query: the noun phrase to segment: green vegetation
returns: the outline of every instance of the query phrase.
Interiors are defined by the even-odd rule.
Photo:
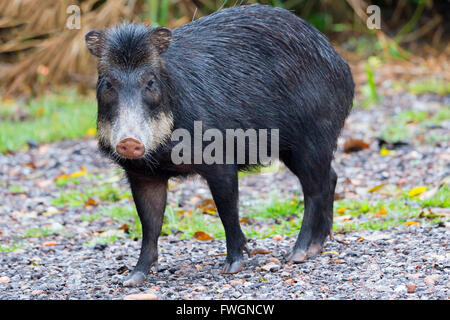
[[[450,106],[444,106],[435,113],[433,114],[428,111],[424,111],[406,110],[399,113],[388,121],[387,125],[381,132],[380,137],[386,141],[392,143],[402,141],[407,141],[411,139],[413,134],[409,124],[413,124],[420,125],[417,127],[418,133],[428,134],[427,127],[441,125],[446,121],[450,121]],[[442,140],[441,141],[445,140],[444,136]]]
[[[117,202],[123,199],[127,199],[132,197],[131,192],[122,190],[113,184],[111,183],[106,183],[96,186],[91,186],[87,187],[82,190],[72,189],[74,190],[65,190],[61,192],[59,196],[53,199],[52,203],[56,206],[62,206],[79,207],[83,206],[88,205],[90,201]],[[78,178],[67,178],[65,181],[66,183],[68,179],[72,181],[73,183],[74,179],[76,184],[80,184]],[[92,180],[93,178],[88,179]]]
[[[66,139],[83,137],[90,134],[95,134],[96,108],[93,100],[86,97],[81,97],[74,91],[65,91],[58,94],[54,93],[35,100],[31,100],[24,106],[15,101],[8,101],[0,102],[0,120],[2,124],[0,127],[0,153],[24,148],[27,144],[27,140],[33,140],[39,142],[51,142]],[[19,113],[23,116],[18,117]]]
[[[444,79],[440,78],[433,77],[431,78],[424,78],[405,83],[403,82],[395,82],[394,87],[398,89],[405,90],[417,95],[427,93],[433,93],[437,94],[442,95],[450,94],[450,83]]]
[[[380,230],[407,224],[431,224],[440,222],[443,218],[438,214],[424,211],[423,208],[450,208],[450,188],[444,184],[436,194],[426,200],[421,200],[416,196],[408,196],[408,192],[404,192],[397,198],[374,201],[340,200],[335,202],[334,232],[341,233],[366,229]],[[282,199],[274,194],[269,201],[253,206],[245,207],[241,214],[241,225],[246,236],[252,238],[265,238],[278,234],[288,236],[295,236],[300,229],[304,207],[304,202],[296,198],[292,199]],[[195,233],[201,231],[217,239],[225,239],[224,229],[217,215],[203,214],[200,210],[188,211],[178,208],[167,206],[161,235],[178,234],[181,239],[191,239]],[[101,207],[97,213],[81,218],[90,221],[104,217],[108,217],[126,227],[126,232],[110,230],[103,235],[94,237],[90,244],[111,242],[124,237],[137,238],[141,237],[141,226],[133,204],[117,206]]]
[[[0,244],[0,252],[6,253],[15,251],[15,250],[24,248],[25,247],[23,243],[14,242],[8,245],[4,244]]]
[[[379,67],[381,63],[380,59],[372,55],[365,64],[365,70],[367,78],[367,83],[361,87],[361,91],[365,99],[360,103],[364,107],[369,107],[379,102],[380,101],[380,97],[377,91],[375,80],[375,70]]]

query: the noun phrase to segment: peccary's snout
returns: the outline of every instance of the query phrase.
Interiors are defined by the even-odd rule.
[[[120,155],[126,158],[132,159],[136,159],[142,157],[145,153],[145,147],[140,141],[133,138],[126,138],[122,140],[117,144],[116,148],[116,152]]]

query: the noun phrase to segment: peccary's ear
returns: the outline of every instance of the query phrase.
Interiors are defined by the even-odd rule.
[[[87,47],[92,55],[97,56],[95,57],[100,57],[101,51],[101,49],[104,43],[105,37],[105,35],[103,31],[99,30],[91,30],[85,35],[85,39]]]
[[[172,32],[169,28],[163,27],[158,27],[152,31],[150,35],[150,39],[153,45],[157,50],[159,54],[161,54],[165,52],[168,48],[172,40]]]

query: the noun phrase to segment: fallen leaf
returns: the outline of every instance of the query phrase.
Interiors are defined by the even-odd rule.
[[[369,189],[368,192],[373,193],[371,192],[375,192],[379,190],[385,186],[387,184],[381,184],[374,187]]]
[[[55,241],[49,241],[45,242],[41,245],[44,246],[56,246],[57,244],[57,242]]]
[[[198,240],[205,241],[212,240],[213,238],[213,237],[209,235],[202,231],[198,231],[194,233],[193,237]]]
[[[368,190],[370,193],[375,192],[376,192],[382,195],[391,196],[396,196],[401,194],[401,191],[396,185],[392,184],[380,184]]]
[[[86,133],[88,136],[95,136],[97,132],[98,131],[94,128],[89,128]]]
[[[196,206],[196,208],[201,210],[203,214],[204,213],[214,215],[216,214],[217,210],[216,206],[213,199],[206,199],[202,201]]]
[[[330,254],[339,255],[339,252],[335,251],[326,251],[321,253],[323,254],[321,255]]]
[[[85,206],[98,206],[98,204],[93,198],[89,198],[85,203]]]
[[[275,235],[273,238],[274,241],[280,241],[284,238],[280,235]]]
[[[353,219],[353,216],[351,215],[344,215],[340,216],[334,217],[334,220],[337,221],[349,221]]]
[[[63,174],[60,175],[55,178],[55,182],[56,181],[63,179],[67,179],[68,177],[68,175],[63,173]]]
[[[344,213],[346,210],[346,208],[341,208],[337,210],[337,213]]]
[[[382,207],[376,214],[377,217],[379,217],[387,215],[388,212],[386,208],[384,207]]]
[[[245,218],[242,218],[238,221],[241,223],[243,223],[248,224],[249,222],[249,218],[247,217],[243,217]]]
[[[413,197],[419,195],[424,192],[427,188],[426,186],[421,186],[417,187],[409,191],[408,195],[409,197]]]
[[[415,221],[406,221],[405,224],[407,226],[415,225],[420,226],[420,223]]]
[[[345,153],[349,153],[356,152],[360,151],[364,149],[368,149],[369,148],[369,144],[361,140],[357,139],[348,139],[344,144],[344,145],[343,149]]]
[[[257,248],[252,250],[251,249],[250,255],[263,254],[263,255],[272,253],[272,251],[269,251],[263,248]]]
[[[87,174],[87,169],[84,167],[82,166],[80,167],[81,171],[74,172],[70,174],[69,173],[69,177],[74,178],[78,177],[83,176],[86,174]]]
[[[382,156],[386,156],[390,154],[392,152],[386,148],[383,147],[380,151],[380,155]]]

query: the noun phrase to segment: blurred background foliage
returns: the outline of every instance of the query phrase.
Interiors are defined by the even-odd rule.
[[[357,84],[362,81],[366,84],[359,92],[372,99],[377,99],[376,80],[373,75],[375,67],[380,77],[402,77],[409,81],[417,77],[438,74],[447,83],[450,79],[448,42],[450,21],[450,0],[379,0],[375,1],[349,0],[332,1],[328,0],[57,0],[0,0],[0,91],[4,99],[20,96],[34,96],[50,88],[54,89],[62,85],[77,84],[79,91],[84,92],[95,87],[95,61],[89,54],[84,44],[84,34],[94,28],[104,28],[125,21],[141,22],[154,26],[163,25],[175,28],[225,7],[248,4],[259,3],[281,7],[290,10],[311,23],[328,36],[337,48],[351,64]],[[371,30],[366,27],[366,7],[373,3],[381,8],[381,30]],[[65,26],[69,15],[66,10],[72,3],[81,7],[81,29],[71,30]],[[388,67],[383,71],[380,61],[395,61],[396,68]],[[423,68],[410,68],[419,65]]]

